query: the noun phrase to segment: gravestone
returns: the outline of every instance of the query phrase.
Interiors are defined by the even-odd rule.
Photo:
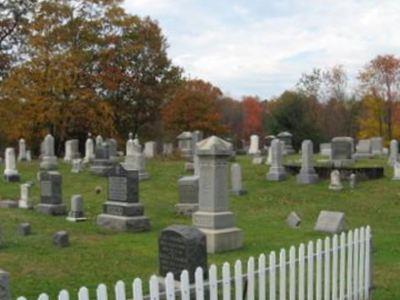
[[[184,131],[186,132],[183,132],[177,136],[178,144],[178,148],[183,158],[189,159],[190,158],[193,156],[193,148],[194,146],[192,144],[193,140],[192,139],[192,133],[188,131]]]
[[[102,136],[101,135],[97,135],[95,141],[96,142],[96,146],[99,145],[101,145],[104,141]]]
[[[292,139],[293,137],[291,133],[286,131],[278,134],[277,137],[280,141],[284,142],[284,149],[283,153],[286,154],[294,154],[295,152],[292,145]]]
[[[0,203],[0,208],[17,208],[18,206],[18,205],[17,201],[8,199],[9,200],[1,200]]]
[[[110,159],[109,146],[110,145],[104,142],[100,144],[96,144],[95,153],[95,158],[92,162],[90,168],[91,173],[101,176],[106,176],[109,170],[113,167],[113,163]]]
[[[239,196],[247,194],[247,191],[243,188],[242,181],[242,173],[241,166],[237,163],[233,163],[231,166],[231,192],[236,195]]]
[[[0,269],[0,299],[3,300],[11,300],[10,286],[9,273],[5,272],[4,270]]]
[[[195,272],[198,267],[202,268],[206,276],[207,272],[207,256],[206,235],[195,227],[180,225],[172,225],[162,230],[158,240],[159,250],[159,272],[161,276],[165,277],[169,272],[173,273],[175,279],[179,280],[182,271],[187,270],[189,274],[189,282],[194,284],[195,278]]]
[[[383,153],[383,141],[382,137],[372,137],[371,140],[371,150],[373,155],[382,155]]]
[[[82,171],[83,167],[83,163],[82,159],[74,159],[73,158],[72,163],[71,173],[80,173]]]
[[[371,139],[362,139],[360,140],[359,140],[357,145],[356,148],[356,152],[354,155],[355,158],[368,158],[372,157]]]
[[[22,236],[26,236],[31,234],[31,225],[28,223],[21,223],[20,225],[19,223],[17,230],[18,234]]]
[[[32,155],[30,150],[27,150],[26,153],[26,160],[29,162],[33,161],[32,160]]]
[[[20,180],[20,176],[18,171],[16,168],[16,160],[14,148],[6,148],[5,153],[5,161],[4,178],[6,182],[17,182]]]
[[[150,141],[145,143],[144,152],[145,157],[148,158],[154,158],[156,155],[156,142],[152,141]]]
[[[48,134],[45,138],[42,145],[43,145],[42,160],[40,164],[40,169],[45,170],[55,170],[58,168],[57,157],[55,156],[54,145],[54,138],[52,135]]]
[[[313,160],[313,144],[311,140],[306,140],[302,142],[301,156],[302,154],[302,164],[300,172],[297,176],[297,182],[301,184],[312,184],[318,182],[318,176],[316,172],[315,172]]]
[[[36,210],[39,212],[50,215],[66,215],[66,206],[62,200],[62,178],[60,173],[56,171],[43,171],[39,173],[40,189],[40,203],[36,206]]]
[[[388,162],[389,165],[391,166],[395,165],[393,164],[398,161],[399,151],[398,141],[394,139],[390,141],[390,152]]]
[[[53,244],[57,247],[62,248],[67,247],[70,245],[69,240],[69,236],[67,232],[65,231],[57,231],[53,236]]]
[[[271,146],[272,140],[276,138],[276,136],[274,135],[269,135],[267,136],[266,136],[264,140],[265,140],[265,147],[269,148]]]
[[[349,177],[349,185],[351,189],[354,189],[356,187],[357,181],[357,177],[355,173],[352,173]]]
[[[228,202],[228,160],[232,153],[232,145],[229,143],[215,136],[211,136],[197,144],[197,154],[199,158],[199,210],[193,214],[193,224],[207,235],[207,253],[213,253],[241,248],[243,241],[243,234],[242,230],[234,226],[235,222],[233,213],[229,211]]]
[[[32,209],[33,207],[33,202],[31,198],[30,197],[31,184],[25,183],[20,185],[20,199],[18,203],[18,207],[20,208],[27,209]]]
[[[191,216],[192,214],[198,210],[199,204],[199,176],[195,175],[196,176],[186,176],[179,179],[178,181],[179,203],[175,205],[175,209],[177,213],[183,215],[187,216]]]
[[[126,144],[126,155],[125,160],[124,167],[129,170],[137,170],[139,173],[139,179],[140,181],[149,179],[151,177],[150,176],[146,170],[146,159],[144,155],[141,151],[141,148],[139,144],[138,146],[132,138],[134,134],[130,133],[129,136],[128,140]]]
[[[270,149],[271,153],[271,163],[268,174],[267,175],[267,180],[270,181],[281,181],[286,179],[287,175],[284,167],[283,166],[283,162],[282,149],[280,140],[276,139],[275,138],[272,142]]]
[[[118,153],[117,151],[118,147],[116,139],[110,138],[106,140],[106,144],[108,145],[109,153],[109,159],[113,162],[117,162],[118,160]]]
[[[265,164],[270,166],[272,162],[272,148],[270,145],[268,148],[267,158]]]
[[[254,134],[250,136],[250,146],[248,152],[249,155],[253,155],[260,154],[259,143],[259,136]]]
[[[322,156],[331,157],[331,143],[321,143],[320,146],[320,155]]]
[[[80,158],[79,147],[79,140],[75,139],[71,139],[73,140],[67,140],[65,143],[65,152],[64,161],[67,162],[72,162],[72,160]]]
[[[253,154],[252,163],[254,165],[260,165],[264,163],[265,159],[261,154],[255,154],[254,156]]]
[[[314,229],[316,231],[327,233],[336,234],[340,233],[346,230],[345,216],[343,212],[327,211],[322,210],[319,215],[316,223]]]
[[[19,141],[18,161],[26,161],[27,159],[26,147],[26,143],[24,139],[22,137]]]
[[[93,141],[91,133],[88,133],[88,135],[87,139],[85,143],[85,152],[84,163],[89,163],[95,158],[94,141]]]
[[[150,230],[150,220],[144,215],[144,207],[139,201],[139,185],[138,170],[126,170],[120,163],[108,171],[108,198],[103,207],[103,213],[97,216],[97,224],[102,227],[119,231],[128,231],[133,232],[146,231]]]
[[[296,212],[292,211],[288,216],[286,220],[287,225],[291,228],[299,228],[302,220],[301,219]]]
[[[393,166],[393,176],[392,180],[400,180],[400,163],[396,161]]]
[[[329,188],[330,190],[339,191],[343,189],[343,186],[341,182],[340,173],[338,170],[334,170],[331,172],[330,179],[330,183]]]
[[[86,221],[87,219],[84,214],[84,204],[83,199],[81,195],[73,195],[71,198],[71,209],[69,212],[67,219],[68,221],[75,222]]]
[[[192,133],[192,147],[193,159],[192,157],[193,165],[193,169],[194,175],[198,175],[199,173],[199,160],[197,155],[196,152],[197,143],[203,140],[203,134],[201,131],[197,130]]]
[[[331,146],[331,161],[335,167],[339,167],[349,165],[354,163],[353,154],[353,147],[354,143],[352,138],[348,137],[336,137],[332,139]]]
[[[164,156],[168,156],[172,155],[174,150],[173,149],[173,144],[171,143],[164,143],[163,146],[163,154]]]

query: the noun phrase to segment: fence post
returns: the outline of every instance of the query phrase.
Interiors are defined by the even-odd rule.
[[[9,285],[9,273],[6,272],[0,269],[0,299],[5,300],[11,300],[11,297]]]

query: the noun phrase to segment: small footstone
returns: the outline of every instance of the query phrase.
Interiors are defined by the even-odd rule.
[[[18,234],[22,236],[26,236],[31,234],[31,225],[28,223],[21,223],[20,225],[19,223],[18,230]]]
[[[314,230],[316,231],[335,234],[339,233],[345,230],[346,228],[345,220],[345,216],[343,212],[327,211],[322,210],[324,211],[321,211],[318,217]]]
[[[18,202],[13,200],[3,200],[1,201],[0,202],[0,208],[17,208],[18,206]]]
[[[292,228],[299,228],[300,225],[302,220],[301,219],[297,214],[296,212],[291,212],[287,218],[286,221],[289,227]]]
[[[67,232],[65,231],[57,231],[53,236],[53,244],[58,247],[62,248],[64,247],[68,247],[69,245],[69,236]]]

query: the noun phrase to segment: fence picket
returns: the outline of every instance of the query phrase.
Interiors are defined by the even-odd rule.
[[[269,299],[271,300],[275,300],[276,298],[276,256],[274,251],[272,251],[269,256]]]
[[[107,300],[108,298],[107,292],[107,288],[105,284],[99,284],[96,290],[96,292],[97,300]]]
[[[237,260],[235,263],[235,299],[238,300],[242,300],[243,298],[243,288],[242,269],[242,264],[240,260]]]
[[[358,300],[358,262],[359,256],[358,258],[359,244],[359,230],[357,229],[355,229],[353,239],[354,246],[353,251],[354,249],[353,260],[353,296],[354,300]]]
[[[295,300],[296,298],[296,261],[295,263],[296,257],[296,250],[294,246],[293,245],[290,249],[289,254],[289,300]]]
[[[324,265],[324,300],[329,300],[330,298],[330,262],[331,264],[330,253],[331,248],[330,245],[330,238],[328,237],[325,238],[324,253],[325,251],[324,260],[325,264]]]
[[[281,249],[280,253],[279,268],[279,273],[280,277],[279,282],[279,290],[280,300],[286,300],[286,253],[284,249]]]
[[[158,276],[152,275],[150,278],[149,284],[150,292],[150,300],[159,300],[159,281],[157,277]]]
[[[259,283],[258,287],[259,295],[258,300],[266,300],[266,287],[265,289],[266,283],[266,258],[264,254],[262,254],[259,256],[258,263],[258,283]]]
[[[345,266],[346,260],[346,235],[343,231],[340,236],[340,261],[339,274],[340,272],[339,281],[339,298],[340,300],[344,300],[345,298],[345,287],[346,277],[345,279],[346,270]]]
[[[39,295],[38,300],[49,300],[49,296],[47,294],[43,293]]]
[[[59,292],[58,299],[59,300],[69,300],[69,295],[68,291],[64,290],[62,290]]]
[[[210,300],[218,300],[218,292],[217,273],[217,269],[215,265],[211,265],[211,266],[209,270],[209,280],[210,296]]]
[[[21,296],[22,297],[18,297],[17,300],[28,300],[26,298]]]
[[[247,264],[247,300],[254,300],[255,298],[255,264],[254,257],[250,257]]]
[[[78,299],[81,300],[89,300],[89,290],[85,287],[81,287],[78,292]]]
[[[222,281],[223,295],[223,300],[231,300],[231,284],[230,267],[229,263],[225,262],[223,265],[222,272],[223,277]]]
[[[169,300],[175,300],[175,285],[173,273],[167,273],[166,278],[165,276],[165,281],[166,299]]]
[[[204,276],[203,269],[200,267],[198,267],[195,272],[195,284],[196,296],[196,300],[204,300]]]
[[[351,300],[353,299],[352,288],[352,265],[353,245],[353,235],[352,231],[350,231],[348,232],[347,243],[347,269],[347,295],[346,299]]]
[[[321,300],[322,298],[322,241],[318,238],[316,245],[316,274],[315,283],[316,287],[315,294],[315,299],[317,300]]]
[[[303,243],[302,243],[299,248],[299,263],[298,282],[298,300],[304,300],[305,298],[305,247]]]
[[[181,300],[190,300],[190,291],[189,278],[189,274],[187,270],[185,270],[181,273],[180,278],[181,297]]]
[[[366,300],[370,299],[369,294],[370,288],[372,283],[371,264],[370,266],[371,260],[370,254],[371,252],[371,233],[370,226],[366,226],[365,250],[365,268],[364,291],[364,297]]]
[[[115,286],[115,299],[118,300],[126,300],[126,296],[125,285],[123,281],[118,281]]]
[[[141,300],[143,299],[142,282],[140,278],[135,278],[134,282],[133,280],[132,289],[133,299],[136,300]]]
[[[307,299],[310,300],[314,300],[313,294],[314,282],[314,268],[313,253],[314,245],[312,241],[311,240],[308,244],[307,253]]]
[[[332,256],[332,289],[331,298],[332,300],[336,300],[338,295],[338,289],[337,291],[338,281],[338,237],[336,234],[333,236],[333,240],[332,251],[333,249]]]
[[[365,232],[364,228],[360,228],[359,243],[359,268],[358,275],[359,275],[358,282],[358,289],[357,293],[360,295],[360,299],[363,299],[364,275],[364,268],[365,248]]]

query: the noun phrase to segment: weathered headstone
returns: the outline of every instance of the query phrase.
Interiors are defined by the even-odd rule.
[[[239,196],[244,195],[248,192],[243,188],[242,181],[242,173],[241,166],[237,163],[233,163],[231,166],[231,189],[232,193]]]
[[[19,141],[18,161],[26,161],[27,159],[26,147],[26,143],[24,139],[22,137]]]
[[[334,166],[339,167],[346,165],[348,165],[354,163],[353,154],[353,148],[354,142],[352,138],[348,137],[336,137],[332,139],[331,146],[331,160]]]
[[[108,145],[109,153],[109,159],[113,162],[117,162],[118,160],[118,145],[116,140],[112,138],[108,138],[105,143]]]
[[[155,157],[157,152],[156,151],[156,142],[152,141],[150,141],[145,143],[144,152],[145,157],[148,158],[153,158]]]
[[[144,214],[144,207],[139,201],[139,185],[138,170],[126,170],[122,165],[118,164],[108,171],[108,198],[103,207],[103,213],[97,216],[97,223],[99,226],[119,231],[129,231],[133,232],[146,231],[150,230],[150,221]]]
[[[183,215],[187,216],[191,216],[194,212],[198,210],[199,204],[199,176],[187,176],[183,177],[178,180],[179,203],[175,205],[175,209],[177,213]]]
[[[302,164],[300,172],[297,176],[297,182],[301,184],[312,184],[317,182],[318,180],[318,176],[314,168],[313,159],[313,144],[311,140],[306,140],[302,142],[302,149],[301,153],[302,157]]]
[[[288,216],[286,220],[287,225],[291,228],[299,228],[302,220],[301,219],[296,212],[292,211]]]
[[[88,133],[88,135],[87,139],[85,143],[85,153],[84,162],[86,163],[90,163],[95,157],[94,145],[94,141],[93,141],[91,133]]]
[[[6,148],[5,153],[5,161],[4,178],[6,182],[16,182],[20,180],[20,176],[18,171],[16,168],[16,160],[14,148]]]
[[[283,165],[283,160],[281,143],[279,139],[274,139],[272,142],[270,149],[271,153],[271,163],[268,174],[267,175],[267,180],[272,181],[281,181],[286,179],[287,178],[287,174]]]
[[[289,132],[285,131],[278,134],[277,137],[279,140],[284,142],[284,149],[283,153],[286,154],[291,154],[295,153],[295,150],[293,149],[292,142],[292,134]]]
[[[96,143],[96,148],[97,146],[97,145],[101,145],[104,141],[102,136],[101,135],[97,135],[95,141]]]
[[[21,223],[20,225],[19,223],[17,230],[18,234],[22,236],[26,236],[31,234],[31,225],[28,223]]]
[[[248,152],[248,154],[253,155],[260,154],[259,143],[259,136],[254,134],[250,136],[250,146]]]
[[[200,168],[199,183],[199,210],[193,214],[193,224],[207,235],[207,252],[213,253],[240,248],[243,243],[243,234],[242,230],[234,226],[234,217],[233,213],[229,211],[228,204],[228,160],[232,153],[232,145],[229,143],[215,136],[211,136],[197,144],[197,154],[199,157]]]
[[[398,141],[394,139],[390,141],[390,153],[388,161],[388,164],[392,166],[394,165],[394,163],[398,161],[399,154],[399,150]]]
[[[54,145],[54,138],[52,135],[48,134],[45,138],[43,142],[43,147],[42,160],[40,164],[40,168],[43,170],[55,170],[58,168],[57,157],[55,156]]]
[[[400,163],[396,161],[393,166],[393,176],[392,180],[400,180]]]
[[[71,173],[80,173],[82,171],[83,167],[83,163],[82,159],[74,159],[73,158],[72,163]]]
[[[343,212],[327,211],[322,210],[319,215],[316,223],[314,229],[316,231],[335,234],[341,233],[342,231],[346,230],[345,216]]]
[[[57,247],[62,248],[67,247],[70,245],[69,240],[69,236],[67,232],[65,231],[57,231],[53,236],[53,244]]]
[[[173,149],[173,144],[171,143],[164,143],[163,146],[163,154],[164,156],[168,156],[172,155],[174,150]]]
[[[110,145],[104,142],[100,144],[96,144],[95,153],[95,158],[92,162],[90,168],[91,173],[96,174],[94,175],[106,176],[109,170],[113,167],[113,163],[110,158],[109,146]]]
[[[11,300],[10,285],[9,273],[4,271],[1,268],[0,270],[0,299],[3,300]]]
[[[79,147],[79,140],[75,139],[71,139],[73,140],[67,140],[65,143],[65,152],[64,161],[66,162],[70,162],[74,159],[76,159],[80,158]]]
[[[60,173],[56,171],[43,171],[39,173],[40,181],[40,204],[36,205],[36,210],[39,212],[50,215],[66,215],[66,206],[62,200],[62,178]]]
[[[30,193],[31,185],[27,183],[25,183],[20,185],[20,198],[18,203],[18,207],[20,208],[27,209],[32,209],[33,207],[33,202],[31,198],[30,197]]]
[[[340,173],[338,170],[333,170],[331,173],[330,178],[330,182],[329,189],[332,190],[339,191],[343,189],[343,186],[341,182]]]
[[[178,148],[182,156],[183,157],[187,159],[191,158],[193,156],[192,133],[188,131],[183,132],[177,136],[178,144]]]
[[[32,155],[30,150],[27,150],[26,153],[26,160],[29,162],[33,161],[32,160]]]
[[[359,140],[357,145],[356,148],[356,152],[354,155],[354,157],[359,158],[368,158],[372,157],[371,139],[362,139],[360,140]]]
[[[130,132],[129,137],[129,138],[126,144],[126,155],[125,160],[124,167],[129,170],[137,170],[139,173],[139,180],[146,180],[150,178],[150,176],[146,170],[146,159],[144,155],[141,151],[141,149],[140,145],[137,145],[132,138],[134,136]]]
[[[331,157],[331,143],[321,143],[320,146],[320,155],[322,156]]]
[[[83,221],[87,220],[84,213],[84,204],[82,196],[77,194],[78,195],[73,195],[71,198],[71,208],[68,215],[67,219],[68,221],[77,222]]]
[[[352,173],[349,177],[349,184],[350,188],[354,189],[356,187],[357,183],[357,177],[355,173]]]
[[[372,137],[371,140],[371,150],[373,155],[382,155],[383,153],[383,141],[382,137]]]
[[[189,282],[194,284],[196,268],[201,267],[207,274],[207,254],[206,237],[204,233],[194,227],[179,225],[172,225],[162,230],[158,241],[159,247],[159,272],[161,276],[165,277],[169,272],[173,273],[175,279],[179,280],[182,271],[187,270],[189,274]]]

